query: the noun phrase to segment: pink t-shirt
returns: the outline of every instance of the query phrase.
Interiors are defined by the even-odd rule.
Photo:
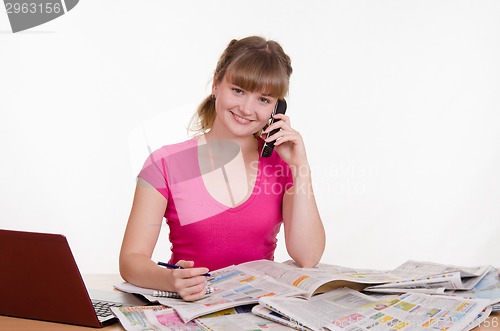
[[[282,222],[282,199],[285,191],[293,185],[293,180],[289,166],[274,151],[269,158],[259,158],[257,176],[253,191],[247,200],[233,208],[224,205],[213,198],[207,190],[203,181],[198,158],[198,149],[207,145],[198,145],[198,136],[182,143],[165,146],[153,152],[146,161],[139,175],[158,190],[169,201],[164,215],[170,230],[169,237],[172,244],[170,263],[175,263],[179,260],[191,260],[195,262],[195,267],[206,267],[212,270],[257,259],[273,260],[277,241],[276,237]],[[259,149],[262,149],[262,140],[259,140]]]

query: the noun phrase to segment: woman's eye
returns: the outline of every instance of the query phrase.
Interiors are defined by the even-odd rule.
[[[243,92],[244,91],[238,88],[232,88],[233,91],[237,94],[242,94]]]
[[[266,98],[261,97],[260,100],[261,102],[269,104],[267,103],[270,103],[270,100]]]

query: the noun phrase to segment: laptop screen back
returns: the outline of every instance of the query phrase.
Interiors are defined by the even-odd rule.
[[[66,239],[63,235],[0,230],[0,314],[10,316],[28,318],[97,327],[101,326],[96,316],[86,288]]]

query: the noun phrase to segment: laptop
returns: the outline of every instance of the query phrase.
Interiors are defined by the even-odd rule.
[[[118,321],[109,310],[109,306],[138,306],[150,303],[145,298],[132,294],[115,291],[90,291],[92,299],[84,283],[65,236],[58,234],[39,233],[4,230],[0,230],[0,315],[42,320],[94,327],[102,327]]]

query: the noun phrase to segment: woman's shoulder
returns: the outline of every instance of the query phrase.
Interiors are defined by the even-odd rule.
[[[193,154],[193,153],[197,147],[198,135],[185,141],[177,143],[165,145],[156,149],[149,154],[144,163],[143,168],[147,167],[154,164],[156,168],[159,162],[161,163],[166,160],[177,159],[181,156],[185,156]]]
[[[164,157],[166,156],[185,151],[191,148],[196,148],[199,136],[195,136],[185,141],[184,141],[176,143],[164,145],[153,151],[151,154],[158,156]]]

